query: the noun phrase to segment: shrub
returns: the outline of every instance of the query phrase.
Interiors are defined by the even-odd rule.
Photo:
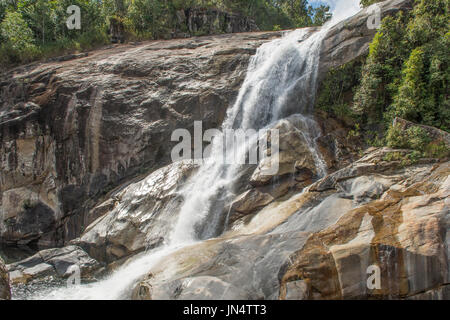
[[[399,125],[395,125],[390,127],[387,134],[386,141],[388,146],[392,148],[412,149],[417,151],[424,152],[426,147],[431,141],[431,140],[427,132],[422,128],[418,126],[412,126],[406,130],[402,130]]]
[[[11,49],[19,52],[28,50],[31,48],[35,47],[33,37],[33,33],[26,22],[23,18],[21,14],[17,12],[8,12],[0,25],[0,31],[2,36],[6,41],[6,45],[10,47]]]
[[[450,157],[450,148],[448,148],[445,142],[441,141],[442,142],[432,143],[428,144],[425,148],[425,155],[428,157],[441,159]]]

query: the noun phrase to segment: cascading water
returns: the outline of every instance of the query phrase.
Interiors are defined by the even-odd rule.
[[[310,29],[300,29],[286,34],[283,38],[265,44],[258,49],[256,55],[251,59],[246,78],[241,88],[236,102],[233,107],[228,110],[227,116],[222,127],[222,132],[228,129],[253,129],[257,131],[284,117],[295,113],[304,114],[307,126],[312,128],[317,124],[311,119],[307,120],[307,116],[313,105],[316,88],[317,69],[321,40],[326,33],[325,29],[319,32],[311,33]],[[215,150],[213,145],[212,160],[200,168],[199,172],[191,181],[183,195],[186,200],[182,207],[180,217],[171,238],[173,243],[181,243],[198,239],[207,239],[218,234],[217,223],[223,213],[223,203],[232,195],[234,182],[239,175],[242,166],[238,164],[226,164],[234,161],[221,161],[222,153]],[[317,130],[309,130],[313,135],[306,133],[309,138],[314,153],[318,155],[313,146],[314,139],[317,134]],[[249,146],[244,146],[238,150],[238,157],[246,153]],[[318,172],[325,174],[323,166],[318,166]],[[195,226],[199,224],[203,226],[200,233]],[[209,220],[207,224],[200,223],[205,219]],[[254,141],[258,138],[254,136],[249,139]],[[217,206],[218,199],[222,205]]]
[[[316,32],[309,29],[300,29],[287,33],[280,39],[275,40],[260,47],[250,63],[247,74],[234,106],[228,110],[222,129],[258,129],[266,128],[273,123],[290,115],[297,114],[307,131],[302,133],[308,143],[316,163],[317,173],[325,175],[325,167],[315,144],[319,131],[315,122],[309,115],[312,110],[316,91],[319,56],[322,41],[329,28],[344,19],[356,13],[359,9],[357,0],[344,0],[336,3],[333,19]],[[167,244],[160,248],[140,255],[122,267],[108,278],[99,282],[69,288],[49,289],[37,293],[27,298],[44,299],[118,299],[129,298],[134,283],[148,272],[152,266],[166,256],[181,248],[199,241],[216,236],[223,230],[219,223],[226,221],[223,216],[225,202],[233,196],[234,185],[239,176],[242,165],[227,164],[219,158],[223,153],[218,150],[221,146],[212,142],[212,159],[200,167],[196,175],[191,178],[182,194],[184,202],[180,210],[178,222],[174,227]],[[247,152],[246,148],[241,146],[236,153],[240,154]],[[254,142],[258,137],[253,137]]]

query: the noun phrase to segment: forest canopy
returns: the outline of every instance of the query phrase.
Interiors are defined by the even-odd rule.
[[[327,5],[310,6],[307,0],[58,0],[0,0],[0,62],[2,66],[21,63],[78,50],[85,50],[106,44],[109,40],[107,32],[112,21],[117,21],[124,26],[124,31],[127,39],[132,40],[167,38],[172,34],[176,26],[177,18],[177,12],[191,8],[214,9],[247,17],[253,19],[260,30],[278,30],[321,25],[331,16]],[[76,5],[81,8],[82,22],[82,30],[67,30],[66,21],[69,15],[66,10],[71,5]]]

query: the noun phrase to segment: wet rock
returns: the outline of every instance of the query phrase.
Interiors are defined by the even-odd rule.
[[[243,214],[248,214],[259,208],[261,208],[272,202],[275,199],[268,194],[264,194],[257,190],[253,189],[246,192],[239,197],[234,201],[231,209]]]
[[[1,257],[0,258],[0,300],[9,300],[11,297],[10,287],[9,282],[9,276],[7,270]]]
[[[11,283],[15,285],[20,284],[25,284],[31,281],[44,281],[49,278],[53,279],[65,279],[74,273],[74,266],[79,269],[82,280],[91,280],[95,277],[95,273],[100,270],[101,266],[97,261],[88,256],[80,247],[74,246],[69,246],[59,249],[50,249],[41,251],[34,255],[24,260],[7,265],[11,279]]]
[[[449,195],[450,163],[435,164],[431,162],[400,167],[382,160],[388,149],[371,149],[356,163],[320,180],[302,193],[297,193],[285,199],[271,202],[247,216],[246,220],[238,219],[230,230],[218,238],[182,249],[166,257],[149,270],[150,275],[135,287],[133,297],[141,299],[177,299],[177,294],[184,291],[195,278],[201,283],[209,283],[210,277],[221,282],[213,287],[218,290],[201,290],[193,286],[198,293],[192,297],[219,299],[227,285],[241,289],[231,293],[230,299],[242,299],[242,292],[246,299],[398,299],[410,298],[439,299],[445,296],[449,272],[448,247]],[[371,289],[367,286],[368,266],[380,266],[381,289]]]
[[[133,297],[136,299],[155,300],[165,300],[169,299],[184,300],[210,300],[215,298],[213,297],[222,297],[218,299],[224,300],[237,299],[243,300],[247,298],[247,294],[240,289],[215,277],[205,276],[200,276],[193,278],[187,278],[180,281],[176,280],[163,286],[153,288],[151,287],[139,287],[139,292],[136,292]],[[176,296],[173,296],[174,289],[175,287]]]
[[[108,263],[128,257],[141,251],[159,246],[164,242],[177,218],[177,213],[182,200],[177,193],[183,188],[183,184],[194,171],[196,167],[192,161],[181,161],[160,169],[154,172],[141,181],[130,185],[112,198],[108,200],[100,207],[108,208],[107,213],[92,223],[86,230],[80,238],[71,242],[84,248],[89,255],[100,261]],[[113,207],[111,201],[115,202]]]
[[[314,157],[320,155],[314,154],[315,146],[314,139],[321,134],[319,129],[315,128],[316,124],[313,119],[304,117],[299,115],[294,115],[277,123],[271,128],[279,131],[279,150],[278,154],[272,155],[269,154],[266,158],[261,159],[250,179],[250,183],[254,186],[262,186],[274,182],[275,177],[281,177],[287,175],[291,175],[304,169],[316,174],[318,169],[315,165],[316,162]],[[277,172],[272,169],[278,167]],[[315,136],[310,136],[310,133]]]

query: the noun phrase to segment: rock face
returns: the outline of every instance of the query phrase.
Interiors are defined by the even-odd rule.
[[[194,120],[202,120],[204,129],[219,127],[223,119],[228,105],[232,103],[245,74],[249,59],[261,44],[281,35],[278,33],[252,33],[179,40],[150,42],[137,46],[126,45],[92,53],[85,58],[29,66],[17,69],[1,76],[0,105],[0,241],[19,244],[36,243],[45,246],[61,245],[78,236],[97,216],[88,213],[108,191],[141,175],[170,163],[170,150],[178,142],[170,143],[172,131],[177,128],[193,129]]]
[[[341,22],[330,29],[325,38],[323,44],[320,61],[320,68],[319,77],[323,77],[330,68],[338,67],[355,59],[368,52],[369,46],[377,30],[376,28],[369,28],[367,21],[374,13],[370,7],[364,9],[354,16]],[[381,19],[389,15],[393,15],[401,11],[407,11],[412,9],[414,0],[390,0],[377,3],[380,9]]]
[[[9,276],[3,261],[0,256],[0,300],[9,300],[11,297],[9,281]]]
[[[319,180],[302,193],[295,193],[286,200],[274,202],[258,210],[244,223],[235,223],[230,231],[221,237],[182,249],[165,258],[149,270],[149,276],[137,285],[133,292],[133,298],[142,299],[269,299],[394,299],[402,298],[421,299],[435,298],[448,299],[449,261],[449,229],[450,162],[434,163],[427,160],[406,167],[399,161],[385,162],[386,154],[407,151],[386,149],[369,150],[363,158],[344,168]],[[371,272],[370,266],[378,266],[381,287],[373,288],[367,285]]]
[[[254,32],[259,30],[255,22],[251,19],[247,17],[214,9],[191,8],[184,10],[177,11],[177,22],[176,29],[173,35],[175,37],[185,37],[197,35],[206,35],[226,33],[231,33]]]
[[[177,194],[184,187],[184,183],[196,168],[191,161],[182,161],[160,169],[151,174],[141,181],[129,186],[98,207],[100,208],[107,207],[107,213],[91,224],[81,236],[72,242],[84,248],[89,255],[98,260],[108,263],[129,257],[146,249],[150,249],[162,245],[168,236],[172,226],[176,223],[178,210],[184,199]]]

